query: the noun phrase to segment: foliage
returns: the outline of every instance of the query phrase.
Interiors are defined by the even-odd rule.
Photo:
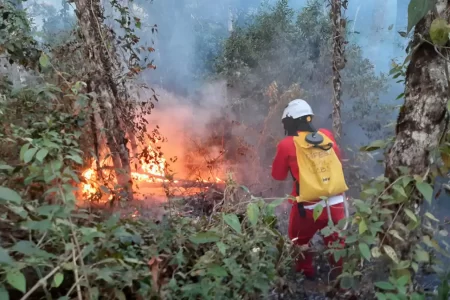
[[[71,9],[68,2],[62,0],[62,8],[58,11],[52,6],[47,4],[36,2],[31,3],[27,10],[28,17],[34,19],[39,17],[43,17],[42,27],[39,29],[35,25],[32,31],[33,35],[41,44],[50,49],[61,44],[66,42],[71,39],[72,31],[76,26],[76,17],[72,13]]]
[[[1,50],[14,62],[27,66],[37,66],[34,80],[25,82],[25,87],[13,88],[7,77],[0,80],[0,141],[3,146],[0,153],[0,224],[1,228],[0,261],[0,299],[25,299],[33,297],[52,299],[97,299],[103,295],[123,299],[138,295],[145,299],[253,299],[266,296],[280,284],[293,254],[289,243],[276,229],[274,209],[283,199],[268,204],[263,198],[250,197],[246,187],[247,198],[235,206],[237,185],[229,182],[222,205],[215,206],[211,215],[199,217],[183,216],[177,203],[161,221],[135,218],[77,207],[76,188],[82,179],[79,174],[87,157],[95,157],[89,125],[94,108],[89,101],[96,95],[86,93],[87,74],[80,65],[82,41],[70,32],[70,38],[59,40],[47,26],[66,15],[67,7],[44,22],[43,40],[49,51],[45,54],[39,51],[24,13],[7,5],[1,7],[2,25],[11,34],[0,42]],[[450,256],[437,242],[437,237],[449,235],[438,219],[428,212],[420,213],[417,203],[431,201],[433,190],[426,178],[411,175],[407,169],[392,183],[382,175],[363,186],[359,199],[352,199],[354,209],[349,230],[344,231],[341,223],[323,229],[321,233],[326,236],[336,232],[346,237],[346,247],[334,246],[325,252],[346,260],[340,280],[341,287],[358,290],[367,278],[375,278],[371,287],[378,299],[425,299],[426,291],[413,284],[415,274],[429,268],[443,277],[435,296],[445,300],[449,295],[448,274],[439,269],[438,255]],[[275,140],[267,123],[293,96],[305,95],[319,108],[330,98],[330,90],[321,88],[330,80],[322,75],[330,70],[330,21],[323,13],[319,1],[311,2],[294,21],[295,13],[284,0],[248,19],[246,25],[238,27],[226,42],[215,67],[219,75],[225,76],[240,97],[233,103],[238,113],[250,109],[266,116],[257,146]],[[352,115],[347,121],[365,119],[364,125],[369,132],[379,131],[384,109],[377,103],[378,93],[385,88],[384,78],[376,77],[369,61],[363,59],[359,47],[351,45],[347,47],[348,61],[343,71],[345,96]],[[127,65],[129,78],[147,68],[154,69],[153,62],[141,57],[153,47],[142,48],[135,30],[145,26],[139,17],[131,15],[131,9],[112,0],[111,5],[119,14],[117,21],[123,34],[122,49],[131,55]],[[428,42],[442,48],[448,40],[446,23],[434,21]],[[212,57],[218,46],[214,32],[223,33],[223,28],[203,19],[199,24],[210,26],[202,43],[211,43],[212,52],[206,52]],[[419,0],[410,3],[409,30],[428,12]],[[402,83],[409,57],[401,64],[394,64],[390,75]],[[374,141],[361,150],[368,152],[389,147],[391,139]],[[384,266],[383,279],[377,278],[374,269]],[[313,213],[315,219],[326,210],[318,205]],[[365,116],[371,111],[373,122]],[[438,165],[430,173],[438,173]]]
[[[309,100],[315,110],[331,111],[330,99],[332,94],[331,78],[322,74],[331,74],[331,43],[332,33],[331,22],[323,10],[321,1],[311,1],[298,13],[289,7],[287,0],[279,1],[273,6],[263,7],[258,14],[246,18],[247,24],[243,26],[236,26],[235,31],[225,42],[223,50],[216,64],[217,72],[226,77],[232,91],[239,99],[234,100],[234,108],[245,116],[248,109],[254,114],[266,115],[270,108],[270,103],[264,93],[266,88],[275,80],[281,90],[286,90],[293,84],[299,84],[305,93],[304,97]],[[385,78],[376,76],[370,61],[362,57],[361,49],[355,45],[346,45],[347,59],[347,69],[342,70],[343,82],[343,121],[348,124],[352,121],[359,121],[369,135],[377,135],[383,131],[383,121],[386,115],[386,108],[378,103],[378,96],[386,87]],[[322,116],[319,123],[328,123],[327,116]]]
[[[7,1],[1,4],[0,10],[2,13],[0,19],[0,30],[5,33],[0,38],[0,54],[6,53],[10,64],[16,62],[28,67],[34,68],[39,57],[39,53],[37,48],[37,44],[31,35],[31,29],[25,12],[17,9],[14,6],[11,2]]]
[[[384,266],[380,272],[389,276],[374,281],[376,299],[425,299],[431,295],[435,299],[447,299],[449,295],[448,282],[448,274],[441,260],[450,258],[449,246],[444,242],[438,242],[449,234],[445,227],[446,222],[438,219],[428,211],[423,211],[422,202],[426,201],[429,207],[434,196],[431,183],[437,175],[447,173],[449,165],[446,160],[448,148],[445,142],[437,155],[433,155],[433,164],[424,177],[413,174],[406,167],[402,167],[400,176],[391,180],[381,175],[363,186],[359,199],[352,199],[355,211],[354,215],[350,217],[352,226],[348,231],[342,231],[342,224],[325,228],[321,231],[325,235],[337,232],[346,237],[346,247],[327,250],[337,258],[345,258],[344,272],[340,276],[340,286],[344,288],[359,289],[365,277],[382,277],[376,272],[380,265]],[[441,19],[435,19],[430,26],[430,41],[424,40],[420,42],[434,43],[436,52],[449,41],[441,31],[447,32],[447,23]],[[414,281],[418,274],[433,273],[441,276],[441,282],[435,292],[428,292]],[[405,82],[406,69],[413,53],[410,53],[402,64],[393,63],[390,75],[400,83]],[[361,149],[368,152],[380,149],[389,149],[393,139],[375,141]],[[409,15],[414,26],[427,12],[422,11],[419,19],[417,15]],[[405,96],[402,92],[396,99],[401,99]],[[439,157],[443,158],[443,164]]]
[[[84,209],[76,209],[72,182],[80,182],[76,170],[82,162],[78,141],[79,133],[64,132],[69,120],[60,115],[59,119],[49,118],[29,129],[14,126],[13,139],[6,139],[1,142],[25,141],[20,150],[21,168],[2,165],[4,185],[13,187],[16,178],[24,176],[24,186],[49,184],[41,198],[33,199],[31,193],[16,185],[23,192],[19,194],[8,187],[1,188],[2,207],[9,211],[0,219],[5,227],[13,218],[16,224],[10,228],[25,234],[32,234],[32,240],[11,240],[0,248],[0,263],[3,270],[3,291],[13,288],[27,294],[42,293],[38,289],[42,281],[45,294],[54,296],[58,294],[68,297],[82,286],[83,298],[97,299],[99,295],[115,295],[121,299],[126,293],[139,294],[145,298],[163,294],[170,299],[182,299],[196,297],[233,299],[239,296],[266,295],[289,261],[289,251],[282,236],[274,230],[273,216],[275,205],[256,199],[247,205],[247,215],[243,218],[231,213],[219,213],[200,219],[181,217],[166,219],[159,223],[149,220],[120,219],[118,215],[113,215],[104,221],[99,216]],[[24,277],[30,267],[40,278],[40,282],[31,282]],[[17,297],[15,293],[11,290],[11,298]]]
[[[76,209],[74,186],[80,182],[79,174],[83,153],[80,149],[80,131],[75,129],[73,116],[59,112],[49,115],[29,128],[11,124],[10,135],[2,137],[2,143],[20,146],[20,162],[15,166],[1,164],[1,207],[6,210],[1,219],[3,230],[14,232],[16,237],[3,242],[0,249],[0,263],[3,273],[1,291],[9,294],[11,299],[19,297],[17,290],[25,294],[24,299],[31,297],[71,297],[74,293],[85,299],[98,299],[99,295],[109,295],[124,299],[128,295],[140,295],[145,298],[163,296],[170,299],[189,299],[194,297],[233,299],[241,297],[248,298],[267,294],[276,284],[290,259],[288,244],[274,228],[274,209],[277,203],[267,204],[261,199],[255,199],[248,204],[246,216],[220,212],[200,219],[185,217],[166,218],[161,222],[123,218],[113,215],[105,220],[102,216],[84,209]],[[40,104],[42,98],[34,96],[33,100]],[[35,194],[33,186],[40,188],[41,193]],[[70,93],[78,91],[75,85]],[[20,238],[30,236],[31,240]]]
[[[437,1],[435,0],[411,0],[408,6],[408,18],[407,35],[415,25],[435,6]]]
[[[14,288],[30,295],[43,292],[36,289],[41,284],[25,280],[26,269],[32,267],[42,279],[46,295],[71,297],[81,285],[82,298],[98,299],[99,295],[114,295],[124,300],[126,295],[139,295],[145,298],[160,296],[169,299],[189,299],[199,297],[207,299],[235,299],[239,297],[249,298],[258,295],[266,295],[282,273],[290,257],[284,239],[273,228],[273,205],[266,205],[263,200],[249,203],[247,216],[242,220],[233,214],[216,214],[208,218],[199,219],[182,217],[164,219],[160,224],[149,220],[120,219],[118,215],[113,215],[104,221],[99,217],[83,209],[76,210],[69,200],[73,195],[69,183],[75,176],[70,167],[60,164],[55,167],[55,156],[47,155],[43,164],[37,156],[29,165],[60,182],[47,192],[53,192],[56,204],[40,204],[36,201],[23,202],[20,196],[8,188],[1,194],[5,205],[16,218],[21,231],[33,233],[33,241],[20,240],[0,249],[0,261],[8,285],[3,285],[2,290]],[[10,290],[11,299],[17,294]],[[24,155],[25,162],[32,155]],[[47,168],[56,171],[46,173]]]
[[[82,180],[80,174],[91,148],[89,122],[91,117],[90,94],[86,93],[86,84],[81,80],[85,74],[75,63],[59,53],[64,45],[59,44],[47,54],[41,53],[37,60],[41,70],[35,81],[26,81],[23,87],[14,88],[7,79],[1,81],[0,115],[2,119],[0,130],[1,153],[0,170],[0,225],[2,229],[0,249],[0,294],[2,299],[31,299],[44,297],[48,299],[97,299],[104,297],[123,299],[139,296],[144,298],[191,299],[200,297],[207,299],[252,299],[268,295],[284,275],[291,256],[290,244],[275,229],[274,208],[281,202],[267,203],[262,199],[252,198],[238,210],[219,210],[202,218],[178,216],[178,210],[169,211],[170,217],[164,217],[162,221],[135,218],[79,207],[76,190]],[[25,38],[18,47],[29,47]],[[138,46],[132,40],[129,47],[133,50]],[[72,73],[58,71],[59,66]],[[133,30],[129,32],[131,41]],[[83,43],[75,39],[75,44]]]

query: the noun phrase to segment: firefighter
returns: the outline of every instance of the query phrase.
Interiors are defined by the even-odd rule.
[[[284,181],[290,173],[294,181],[290,199],[283,206],[291,206],[288,229],[288,236],[295,244],[301,246],[308,245],[313,236],[320,230],[327,226],[329,219],[327,209],[323,209],[321,214],[315,221],[313,217],[313,210],[316,205],[321,205],[325,208],[327,204],[319,197],[315,200],[303,202],[297,202],[298,197],[302,188],[301,181],[299,177],[302,170],[302,166],[298,164],[297,156],[299,152],[293,138],[298,138],[298,136],[316,132],[311,123],[314,115],[312,109],[305,100],[297,99],[290,102],[283,112],[282,119],[286,137],[280,141],[277,147],[277,151],[272,166],[272,177],[276,180]],[[313,257],[312,253],[307,251],[303,253],[297,259],[295,267],[297,272],[303,272],[307,279],[315,280],[315,270],[313,266]],[[345,218],[343,193],[328,198],[328,204],[330,208],[331,218],[334,224],[337,224],[341,219]],[[343,167],[340,162],[341,158],[341,153],[331,132],[325,129],[319,129],[318,133],[326,139],[331,141],[329,149],[333,149],[339,166]],[[339,238],[337,232],[323,239],[326,245],[339,241],[343,246],[343,240]],[[342,268],[342,260],[336,263],[331,255],[330,262],[338,274]],[[304,168],[302,172],[310,172],[311,168]],[[311,178],[319,177],[314,175],[307,177]],[[308,189],[305,183],[304,189]]]

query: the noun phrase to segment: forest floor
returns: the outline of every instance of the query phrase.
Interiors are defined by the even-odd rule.
[[[292,270],[287,274],[283,292],[274,292],[269,299],[283,299],[287,300],[302,299],[314,300],[331,299],[327,294],[330,289],[330,281],[328,277],[330,268],[327,258],[323,254],[325,247],[322,237],[316,234],[310,244],[317,253],[314,263],[317,271],[317,276],[314,281],[306,280],[303,275]],[[139,217],[148,218],[155,220],[160,220],[169,214],[167,207],[169,203],[164,197],[150,198],[138,200],[118,208],[118,210],[122,216],[134,216],[139,215]],[[288,222],[289,218],[289,211],[281,211],[279,208],[276,212],[278,222],[277,223],[278,230],[284,235],[287,235]],[[332,299],[350,299],[349,294],[341,294]],[[189,196],[191,205],[195,196]],[[203,201],[195,201],[196,206]],[[106,214],[110,209],[105,209]],[[192,215],[196,215],[195,211]],[[117,208],[113,210],[117,211]]]

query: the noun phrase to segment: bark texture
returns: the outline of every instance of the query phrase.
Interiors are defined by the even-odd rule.
[[[332,127],[336,139],[340,139],[342,130],[341,111],[341,97],[342,93],[341,88],[342,87],[340,71],[345,67],[344,48],[345,43],[344,39],[345,27],[346,22],[342,17],[342,11],[343,3],[347,0],[331,0],[331,18],[333,25],[333,59],[332,63],[333,77],[333,93],[334,91],[332,102],[333,106],[332,117]]]
[[[113,42],[108,31],[104,29],[103,24],[104,19],[101,5],[99,0],[75,0],[76,12],[79,21],[79,25],[85,44],[87,69],[89,70],[88,92],[95,92],[95,98],[92,102],[98,104],[99,112],[104,128],[104,132],[106,139],[107,145],[110,151],[117,178],[117,183],[128,191],[128,198],[132,199],[131,180],[131,173],[129,155],[126,145],[125,131],[120,117],[125,108],[119,88],[124,85],[119,81],[120,65],[116,53],[113,46]]]
[[[435,12],[431,12],[417,24],[415,30],[415,37],[411,45],[412,52],[411,60],[406,73],[405,101],[400,110],[396,128],[396,137],[393,145],[386,157],[386,175],[390,180],[394,180],[399,176],[398,167],[408,167],[412,175],[424,175],[430,165],[430,151],[439,146],[439,142],[444,133],[446,126],[446,110],[448,98],[448,79],[446,73],[447,63],[443,56],[449,56],[445,53],[439,54],[433,45],[423,41],[419,36],[427,37],[431,23],[436,17]],[[439,15],[449,21],[448,4],[445,0],[446,11]],[[441,6],[443,1],[439,1]]]

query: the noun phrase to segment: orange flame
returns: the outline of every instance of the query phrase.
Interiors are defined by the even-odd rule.
[[[133,181],[139,183],[159,183],[170,182],[170,179],[165,179],[166,175],[165,171],[166,163],[166,159],[162,157],[155,162],[146,163],[144,159],[140,159],[141,167],[143,173],[137,172],[132,172],[131,175]],[[82,172],[82,176],[86,182],[81,184],[81,189],[83,197],[91,197],[96,194],[99,190],[98,180],[97,176],[97,172],[95,162],[93,162],[91,167]],[[197,179],[196,182],[206,182],[204,183],[213,182],[223,182],[218,176],[213,180],[201,180]],[[150,146],[148,146],[147,150],[150,155],[154,157],[158,157],[156,151]],[[172,180],[172,182],[177,183],[180,181],[178,180]]]

